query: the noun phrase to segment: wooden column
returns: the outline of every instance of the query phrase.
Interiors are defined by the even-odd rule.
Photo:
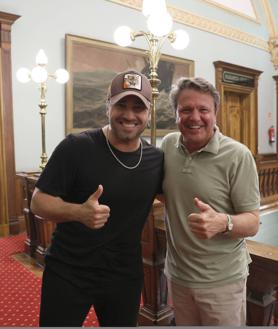
[[[166,326],[170,325],[173,318],[173,311],[170,305],[168,305],[168,293],[166,277],[163,272],[166,250],[166,240],[164,228],[164,207],[162,203],[155,201],[143,231],[141,240],[144,271],[143,303],[143,305],[139,313],[138,322],[140,326],[153,326],[155,325]]]
[[[4,236],[8,235],[9,231],[8,218],[8,206],[7,191],[6,168],[5,154],[3,153],[4,148],[3,123],[3,115],[2,90],[2,84],[3,82],[1,78],[0,81],[0,206],[0,236]],[[0,66],[0,76],[2,76],[1,67],[1,63]]]
[[[16,209],[16,180],[15,169],[14,146],[13,123],[12,87],[11,52],[11,26],[20,16],[2,12],[0,12],[0,148],[0,200],[1,204],[0,211],[0,236],[6,236],[10,233],[13,233],[13,225],[17,222]]]

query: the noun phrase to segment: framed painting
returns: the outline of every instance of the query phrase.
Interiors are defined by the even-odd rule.
[[[70,74],[70,79],[67,84],[66,93],[66,133],[77,132],[84,130],[95,128],[99,128],[107,124],[106,107],[106,101],[107,91],[113,77],[118,73],[128,69],[134,69],[143,73],[148,76],[149,70],[148,58],[145,51],[133,48],[124,48],[111,43],[104,42],[82,37],[66,34],[66,67]],[[168,97],[171,86],[180,76],[194,76],[194,61],[171,56],[162,55],[159,62],[158,71],[158,75],[161,82],[159,86],[159,95],[156,104],[156,137],[163,136],[170,131],[176,129],[175,118],[169,103]],[[145,136],[150,136],[150,130],[146,129],[144,133]]]

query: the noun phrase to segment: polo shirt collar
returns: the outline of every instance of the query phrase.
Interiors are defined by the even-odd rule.
[[[218,126],[215,125],[215,132],[213,136],[208,143],[208,144],[199,150],[193,153],[199,153],[203,151],[208,152],[213,154],[217,154],[219,150],[219,142],[220,132]],[[176,147],[187,151],[185,147],[182,142],[182,134],[180,133],[175,144]]]

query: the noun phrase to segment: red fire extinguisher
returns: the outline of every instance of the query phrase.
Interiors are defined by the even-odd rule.
[[[268,130],[269,142],[270,144],[275,142],[275,130],[273,124]]]

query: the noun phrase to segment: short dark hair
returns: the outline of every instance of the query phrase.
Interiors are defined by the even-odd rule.
[[[212,84],[203,78],[199,77],[193,78],[191,78],[182,77],[177,80],[176,84],[172,85],[172,87],[169,96],[170,103],[175,113],[176,113],[177,107],[177,100],[179,95],[182,90],[187,90],[192,89],[200,92],[203,93],[211,95],[214,101],[215,109],[216,112],[218,108],[220,103],[220,94]]]

